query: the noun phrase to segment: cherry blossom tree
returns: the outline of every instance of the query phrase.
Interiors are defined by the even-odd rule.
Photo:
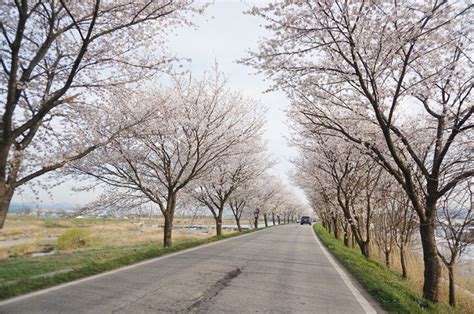
[[[468,246],[472,245],[473,239],[468,229],[474,222],[474,191],[473,182],[467,182],[459,185],[443,197],[441,205],[439,209],[438,218],[438,223],[440,227],[444,241],[438,245],[438,253],[443,263],[448,270],[449,282],[449,303],[452,307],[456,305],[455,288],[455,282],[454,269],[457,262],[458,262]]]
[[[236,190],[263,174],[265,170],[269,167],[269,163],[265,160],[264,151],[264,146],[260,138],[261,129],[263,125],[263,116],[261,116],[254,121],[255,126],[250,129],[255,133],[248,135],[248,140],[235,147],[234,152],[214,166],[212,170],[204,177],[196,183],[197,187],[192,187],[190,192],[199,204],[207,207],[211,212],[216,222],[216,236],[222,235],[222,219],[224,211],[229,204],[231,207],[239,230],[241,230],[240,223],[240,219],[245,201],[234,199],[230,204],[229,199]]]
[[[413,0],[401,2],[332,0],[334,1],[280,1],[261,8],[254,8],[250,13],[263,17],[268,22],[267,27],[272,32],[272,37],[262,41],[259,50],[246,61],[274,80],[275,87],[286,91],[294,101],[291,111],[295,121],[322,133],[332,130],[349,140],[364,146],[372,155],[390,173],[406,192],[420,221],[419,230],[422,243],[424,260],[423,296],[434,302],[438,301],[440,265],[437,253],[434,227],[439,199],[461,182],[473,176],[474,172],[472,153],[465,145],[473,140],[472,100],[473,78],[472,33],[473,6],[467,2],[433,1],[422,2]],[[354,122],[375,128],[381,137],[359,132],[362,128],[353,128]],[[407,132],[408,122],[415,114],[420,122],[415,125],[416,131],[424,132],[423,138],[412,133],[413,127]]]
[[[227,88],[225,81],[217,71],[214,75],[206,74],[200,81],[189,76],[179,76],[169,88],[158,88],[137,93],[136,97],[125,97],[119,101],[129,104],[128,111],[121,112],[125,117],[152,108],[155,113],[155,118],[130,129],[108,145],[96,150],[85,158],[75,163],[73,169],[80,175],[91,176],[111,189],[121,191],[130,198],[139,202],[148,201],[158,205],[165,219],[163,244],[168,247],[172,244],[173,219],[179,194],[192,182],[200,179],[211,173],[214,167],[235,154],[234,148],[246,142],[258,132],[261,126],[259,116],[255,115],[256,103]]]
[[[386,175],[382,175],[381,184],[376,189],[378,204],[377,208],[374,211],[374,226],[373,230],[375,242],[379,250],[384,254],[385,264],[389,269],[391,266],[391,257],[396,241],[396,230],[399,224],[399,208],[395,199],[391,198],[390,188],[392,184],[391,178]]]
[[[281,184],[277,191],[276,195],[272,198],[270,203],[268,207],[268,214],[271,215],[272,225],[275,226],[278,219],[282,214],[290,208],[294,207],[298,207],[297,201],[295,199],[294,195],[294,191],[290,190],[286,184]],[[267,227],[268,225],[268,218],[266,219],[264,218]],[[276,222],[275,217],[277,220]],[[280,224],[280,222],[277,223]]]
[[[283,223],[288,223],[296,220],[296,217],[301,215],[305,208],[304,202],[296,195],[294,190],[288,185],[282,182],[280,178],[271,174],[267,174],[263,181],[258,184],[259,188],[256,192],[254,206],[254,217],[255,219],[254,224],[258,224],[258,218],[263,217],[265,227],[269,227],[269,219],[272,218],[272,224],[276,225],[275,217],[280,225],[281,219],[283,216]]]
[[[198,7],[192,8],[190,1],[173,2],[169,1],[140,0],[136,1],[116,0],[53,1],[22,0],[18,1],[2,1],[0,5],[0,29],[2,46],[0,58],[1,109],[0,134],[0,228],[3,227],[11,199],[17,188],[38,177],[62,167],[66,164],[83,157],[98,147],[107,143],[111,138],[101,138],[95,142],[79,141],[80,134],[74,134],[76,127],[80,127],[84,119],[90,119],[93,114],[105,115],[100,108],[89,108],[101,103],[103,88],[137,81],[165,70],[172,58],[162,50],[166,34],[177,24],[187,23],[182,13],[190,11],[200,11]],[[115,126],[125,122],[117,120]]]
[[[345,244],[348,245],[348,228],[349,226],[363,255],[369,257],[372,217],[377,205],[376,196],[376,191],[380,181],[382,170],[378,165],[365,154],[361,153],[353,144],[330,137],[320,136],[319,140],[313,140],[311,150],[306,153],[299,167],[300,176],[307,169],[312,172],[320,183],[322,178],[327,178],[327,182],[318,184],[326,184],[325,191],[332,189],[332,196],[337,203],[332,206],[342,211],[344,217],[344,221],[338,220],[339,216],[333,212],[332,216],[335,234],[337,239],[340,223],[345,231]],[[325,199],[329,198],[326,191]],[[299,148],[307,149],[303,145]]]
[[[288,223],[290,218],[298,213],[303,208],[302,201],[297,198],[294,192],[291,191],[290,187],[283,183],[281,179],[271,174],[267,171],[260,176],[250,182],[233,198],[231,207],[236,208],[236,204],[242,204],[242,209],[247,210],[252,217],[254,228],[258,228],[260,219],[263,217],[265,226],[268,227],[269,223],[268,221],[270,214],[273,221],[277,217],[278,225],[282,221]]]
[[[394,236],[395,243],[398,247],[400,258],[400,263],[402,270],[402,278],[408,278],[408,270],[406,262],[406,249],[410,246],[415,231],[418,224],[417,216],[411,205],[408,197],[404,191],[398,186],[393,185],[389,191],[385,191],[389,198],[388,203],[388,210],[392,216],[390,220],[392,223],[392,229]]]
[[[309,137],[300,137],[295,140],[295,145],[299,148],[300,152],[298,158],[292,161],[295,170],[292,174],[291,178],[294,183],[303,190],[310,203],[313,210],[321,220],[325,228],[331,233],[333,232],[336,239],[339,239],[339,232],[341,223],[343,219],[336,200],[337,198],[332,185],[331,184],[332,180],[328,173],[320,171],[318,166],[319,158],[316,153],[317,148],[313,140]]]
[[[249,204],[252,203],[251,199],[254,194],[253,189],[255,188],[252,181],[251,181],[239,186],[230,196],[228,200],[229,207],[231,211],[234,216],[239,232],[243,231],[242,230],[241,223],[241,219],[244,213],[250,210]]]
[[[253,190],[254,195],[251,199],[252,203],[248,205],[252,208],[253,212],[254,224],[254,228],[257,229],[259,224],[259,220],[262,214],[266,214],[269,205],[272,198],[276,195],[278,187],[278,179],[275,177],[268,174],[259,178],[256,184],[258,188]]]

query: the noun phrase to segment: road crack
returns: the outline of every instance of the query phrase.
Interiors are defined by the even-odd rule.
[[[230,284],[230,282],[240,274],[242,273],[240,267],[226,273],[224,277],[219,280],[203,293],[203,295],[195,302],[186,309],[186,312],[192,311],[197,312],[201,310],[213,299],[226,287]]]

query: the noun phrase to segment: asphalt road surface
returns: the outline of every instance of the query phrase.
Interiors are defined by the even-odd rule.
[[[0,302],[0,313],[155,313],[159,312],[206,313],[371,313],[379,312],[379,306],[366,295],[330,257],[314,235],[310,226],[293,224],[272,228],[162,257],[103,274]]]

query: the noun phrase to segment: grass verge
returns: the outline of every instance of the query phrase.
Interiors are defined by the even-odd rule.
[[[196,240],[192,240],[176,242],[172,247],[168,248],[153,244],[85,250],[68,253],[62,253],[52,256],[38,257],[34,258],[28,257],[15,258],[0,263],[0,300],[9,298],[30,292],[104,272],[156,257],[224,239],[229,238],[257,231],[253,229],[248,231],[238,232]]]
[[[400,274],[390,270],[377,262],[362,256],[358,250],[351,248],[345,247],[342,241],[336,239],[323,228],[321,224],[314,224],[314,230],[320,239],[332,254],[357,280],[382,307],[386,311],[394,313],[456,313],[455,309],[443,304],[434,304],[426,300],[417,292],[412,290]]]

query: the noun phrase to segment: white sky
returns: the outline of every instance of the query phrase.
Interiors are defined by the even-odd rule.
[[[192,28],[184,27],[177,30],[170,38],[169,47],[178,57],[191,59],[189,66],[193,73],[199,75],[213,66],[217,61],[220,71],[224,73],[228,79],[228,85],[233,89],[240,90],[243,94],[259,101],[268,107],[267,122],[264,136],[266,140],[269,153],[278,163],[272,172],[290,184],[286,175],[291,168],[288,158],[294,156],[295,151],[287,145],[286,138],[289,134],[285,112],[289,102],[285,95],[280,92],[263,93],[269,86],[269,82],[264,82],[263,76],[256,75],[254,69],[235,62],[245,56],[249,50],[255,50],[259,38],[263,37],[266,31],[261,25],[263,21],[256,17],[242,14],[254,4],[263,1],[217,1],[208,7],[204,14],[193,19],[196,27]],[[71,188],[80,184],[72,179],[51,190],[49,194],[41,190],[37,198],[44,204],[67,202],[82,205],[92,201],[101,192],[75,192]],[[35,200],[33,193],[26,189],[24,192],[15,196],[13,202],[30,202]],[[303,197],[303,192],[295,190],[297,194]]]

